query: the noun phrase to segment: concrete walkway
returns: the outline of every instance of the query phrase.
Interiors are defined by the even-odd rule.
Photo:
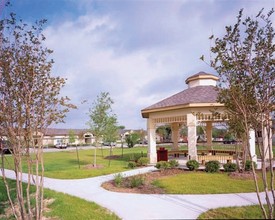
[[[143,194],[123,193],[111,192],[104,189],[100,186],[104,182],[113,179],[115,174],[114,174],[90,178],[73,180],[61,180],[44,177],[44,187],[57,191],[65,193],[90,201],[92,201],[110,210],[116,214],[121,218],[125,220],[158,219],[195,219],[202,213],[212,208],[235,206],[253,205],[258,203],[256,193],[221,194],[199,195],[175,195]],[[125,176],[130,176],[155,170],[157,168],[151,167],[138,169],[124,172],[121,173]],[[15,178],[13,171],[6,170],[6,177],[13,179]],[[25,182],[27,179],[25,173],[23,176]],[[264,194],[260,195],[264,198]]]

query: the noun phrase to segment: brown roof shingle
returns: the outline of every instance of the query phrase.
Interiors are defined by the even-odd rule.
[[[215,86],[197,86],[195,87],[189,88],[178,93],[161,101],[142,110],[143,111],[156,109],[170,107],[174,107],[174,106],[190,104],[195,103],[216,103],[217,101],[217,96],[218,92]]]
[[[61,136],[65,135],[69,135],[70,130],[72,130],[73,131],[75,135],[80,135],[78,134],[84,133],[90,131],[87,129],[66,129],[52,128],[48,128],[44,134],[44,135],[51,136],[56,136],[60,135]]]

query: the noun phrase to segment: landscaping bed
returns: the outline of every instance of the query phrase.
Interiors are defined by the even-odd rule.
[[[121,184],[120,186],[117,185],[114,180],[109,181],[102,184],[102,187],[107,190],[111,191],[129,193],[151,194],[164,194],[165,190],[160,187],[153,185],[154,181],[155,181],[163,177],[173,176],[184,172],[186,172],[181,169],[175,168],[174,169],[158,170],[154,171],[144,174],[137,175],[137,178],[141,178],[143,180],[143,184],[137,187],[131,187],[131,178],[134,178],[132,177],[125,177],[125,179]]]
[[[250,192],[254,192],[255,189],[252,172],[245,172],[241,173],[235,172],[226,173],[222,171],[218,173],[207,173],[204,171],[192,171],[176,168],[170,169],[159,170],[130,177],[124,177],[120,174],[110,181],[103,183],[102,187],[110,191],[129,193],[152,194],[208,194],[231,193]],[[261,183],[260,188],[262,189]]]

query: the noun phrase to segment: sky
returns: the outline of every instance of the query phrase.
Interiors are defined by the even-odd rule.
[[[80,128],[89,128],[86,124],[89,119],[88,113],[98,95],[102,92],[109,92],[114,102],[112,106],[113,112],[117,115],[118,123],[128,129],[146,129],[146,120],[141,117],[141,110],[187,88],[185,82],[186,78],[201,71],[216,74],[214,70],[206,63],[199,59],[203,54],[206,60],[210,59],[210,48],[213,43],[208,39],[213,33],[215,37],[222,37],[225,33],[225,26],[235,24],[239,10],[243,7],[245,16],[255,16],[263,7],[266,12],[275,7],[275,0],[99,0],[12,0],[12,8],[8,10],[14,12],[26,22],[31,23],[40,19],[47,19],[47,23],[43,30],[46,37],[46,46],[54,51],[51,57],[55,62],[51,75],[67,78],[66,86],[62,90],[62,95],[70,98],[72,103],[79,108],[68,113],[64,123],[52,126],[52,127],[73,129]],[[1,18],[7,16],[9,12],[6,8],[1,8],[0,14]]]

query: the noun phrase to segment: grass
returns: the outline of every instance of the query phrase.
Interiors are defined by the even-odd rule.
[[[93,164],[94,154],[94,149],[84,150],[79,150],[80,166],[80,170],[79,167],[76,152],[75,150],[49,153],[44,153],[45,176],[54,178],[65,179],[74,179],[91,177],[114,173],[118,173],[127,170],[128,161],[133,160],[137,157],[146,156],[147,147],[136,147],[134,148],[124,148],[124,154],[122,158],[120,148],[115,148],[112,154],[117,156],[111,162],[109,167],[109,160],[105,157],[109,155],[109,149],[97,149],[97,164],[103,165],[103,169],[86,169],[85,166]],[[186,173],[167,178],[163,178],[154,182],[154,184],[165,189],[167,193],[176,194],[204,194],[227,193],[254,192],[255,190],[253,180],[239,180],[230,178],[226,173],[209,174],[202,172],[184,172]],[[45,189],[45,198],[54,198],[54,202],[48,206],[51,211],[45,214],[49,217],[55,217],[66,220],[83,219],[119,219],[118,217],[107,210],[92,202],[89,202],[75,197]],[[256,206],[248,206],[244,207],[237,207],[214,209],[202,214],[199,218],[215,219],[236,218],[262,218],[260,209]],[[3,184],[0,178],[0,215],[4,213],[4,208],[9,205],[4,201],[7,201]],[[7,169],[12,163],[12,158],[7,155],[6,160]],[[206,149],[202,146],[198,146],[198,149]],[[187,149],[187,146],[182,146],[181,149]],[[172,148],[169,145],[168,149]],[[13,190],[13,197],[15,196]]]
[[[48,198],[53,198],[56,200],[47,208],[50,208],[51,212],[47,213],[46,217],[58,217],[58,219],[67,220],[83,219],[92,220],[116,220],[120,218],[106,209],[100,206],[93,202],[89,202],[85,200],[72,196],[67,195],[62,193],[58,193],[50,190],[45,190],[45,197]]]
[[[179,174],[171,177],[164,177],[159,179],[153,183],[154,185],[162,188],[169,194],[209,194],[230,193],[236,193],[255,192],[255,188],[254,181],[249,179],[238,179],[232,178],[225,173],[208,173],[200,171],[194,172],[184,172],[183,174]],[[262,184],[260,184],[260,189],[263,190]]]
[[[44,199],[54,199],[53,203],[47,206],[50,210],[49,212],[44,212],[45,216],[55,218],[53,219],[69,220],[82,219],[93,220],[91,219],[98,220],[116,220],[120,218],[106,209],[101,207],[93,202],[89,202],[85,200],[65,194],[56,192],[51,190],[45,189],[44,194]],[[6,217],[1,215],[3,215],[5,210],[9,205],[7,202],[8,198],[7,199],[6,190],[1,177],[0,181],[0,220],[8,219]],[[14,189],[15,186],[15,181],[8,181]],[[15,190],[12,190],[12,195],[13,201],[15,198]],[[13,217],[9,218],[13,220]]]
[[[98,169],[90,168],[94,161],[94,149],[80,150],[79,151],[80,169],[78,163],[76,150],[68,151],[52,152],[44,153],[44,176],[53,178],[62,179],[76,179],[92,177],[110,174],[124,171],[128,170],[128,164],[129,160],[133,160],[137,158],[137,157],[146,156],[147,151],[147,147],[137,147],[133,148],[124,148],[123,158],[121,152],[121,148],[113,148],[113,155],[117,155],[110,161],[107,157],[110,153],[110,149],[105,149],[101,150],[99,147],[96,151],[96,155],[97,160],[96,164],[103,167]],[[6,168],[12,168],[12,157],[7,156],[6,164],[7,162]],[[26,164],[23,169],[26,173],[27,169]],[[86,167],[89,166],[89,168]]]
[[[253,205],[255,206],[230,207],[224,208],[211,209],[204,213],[199,216],[198,219],[264,219],[260,206]]]
[[[205,194],[228,193],[234,193],[255,192],[254,180],[235,179],[231,178],[225,173],[207,173],[198,171],[196,172],[188,172],[170,177],[169,178],[165,177],[155,181],[153,184],[164,189],[166,193],[175,194]],[[264,219],[261,210],[259,206],[253,205],[255,206],[229,207],[225,208],[211,209],[206,212],[201,214],[197,219]],[[263,190],[262,184],[260,184],[260,189]]]

